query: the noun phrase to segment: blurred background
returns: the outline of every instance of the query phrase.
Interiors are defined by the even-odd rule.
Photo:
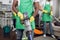
[[[12,17],[11,7],[12,7],[13,0],[0,0],[0,23],[3,28],[3,26],[4,24],[3,23],[4,23],[4,21],[2,21],[6,19],[6,20],[9,19],[12,22],[11,17]],[[60,5],[59,4],[60,4],[60,0],[52,0],[53,1],[53,14],[55,17],[60,18]],[[40,5],[43,2],[43,0],[40,1]],[[5,11],[5,13],[3,13],[2,11]],[[7,18],[9,16],[10,18]],[[5,22],[5,25],[6,25],[6,22]],[[4,17],[6,18],[4,19]],[[41,14],[41,13],[38,13]],[[12,25],[12,23],[11,24]],[[2,19],[1,19],[2,18]],[[10,22],[9,22],[10,23]],[[3,24],[3,25],[2,24]]]
[[[12,21],[12,12],[11,11],[12,9],[11,8],[12,8],[12,3],[13,3],[13,0],[0,0],[0,27],[3,28],[5,25],[7,25],[7,22],[8,22],[8,25],[10,25],[10,27],[13,27],[13,21]],[[54,18],[56,18],[56,19],[54,19],[54,20],[58,19],[59,21],[58,21],[59,22],[60,20],[59,19],[60,19],[60,0],[52,0],[53,1],[53,16],[54,16]],[[36,26],[39,26],[40,27],[40,23],[42,23],[40,21],[42,21],[40,20],[41,19],[41,13],[39,12],[38,14],[39,14],[39,16],[36,16],[36,19],[35,19],[36,20],[35,22],[37,22],[36,24]],[[60,31],[59,30],[60,29],[60,26],[57,26],[56,28],[54,24],[54,29],[55,29],[55,31],[57,30],[57,31],[59,31],[59,32],[55,32],[56,33],[56,36],[60,36]],[[44,0],[40,0],[40,5]],[[39,20],[37,20],[38,18]],[[39,21],[39,23],[37,21]],[[8,21],[7,21],[8,20]]]

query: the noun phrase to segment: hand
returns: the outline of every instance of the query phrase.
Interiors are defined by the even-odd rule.
[[[18,16],[19,16],[22,21],[23,19],[23,14],[20,12],[18,12]]]
[[[53,15],[51,10],[50,15]]]
[[[16,14],[17,13],[13,12],[13,15],[16,16]]]
[[[35,19],[32,15],[30,18],[30,22],[34,21]]]
[[[48,13],[48,11],[44,10],[41,12]]]

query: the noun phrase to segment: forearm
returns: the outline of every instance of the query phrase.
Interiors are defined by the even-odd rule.
[[[50,15],[53,15],[53,9],[51,5],[51,10]]]
[[[36,8],[33,15],[35,17],[38,13],[39,9]]]
[[[35,2],[34,6],[35,8],[34,15],[33,13],[34,18],[38,13],[39,9],[39,2]]]
[[[12,7],[13,12],[18,13],[18,9],[17,11],[16,7]]]
[[[43,11],[42,5],[41,7],[39,4],[39,10],[42,11]]]
[[[18,0],[13,0],[12,11],[16,13],[19,11],[15,8],[18,6]]]

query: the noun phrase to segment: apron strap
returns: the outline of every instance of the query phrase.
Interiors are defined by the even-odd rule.
[[[48,1],[45,1],[44,6],[45,8],[45,6],[47,2]],[[50,2],[49,3],[50,5]]]

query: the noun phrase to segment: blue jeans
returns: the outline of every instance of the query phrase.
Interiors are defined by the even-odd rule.
[[[50,34],[53,35],[54,35],[54,33],[53,28],[51,23],[53,22],[49,22]],[[43,22],[43,26],[44,34],[48,33],[47,32],[46,27],[46,23],[48,22]]]
[[[17,32],[17,40],[22,40],[22,37],[23,37],[23,32],[24,30],[23,29],[18,29],[16,31]],[[32,40],[33,40],[33,37],[34,35],[33,35],[33,31],[31,32],[31,34],[28,31],[26,35],[28,37],[28,40],[31,40],[30,37],[32,38]],[[30,36],[31,35],[31,36]]]

